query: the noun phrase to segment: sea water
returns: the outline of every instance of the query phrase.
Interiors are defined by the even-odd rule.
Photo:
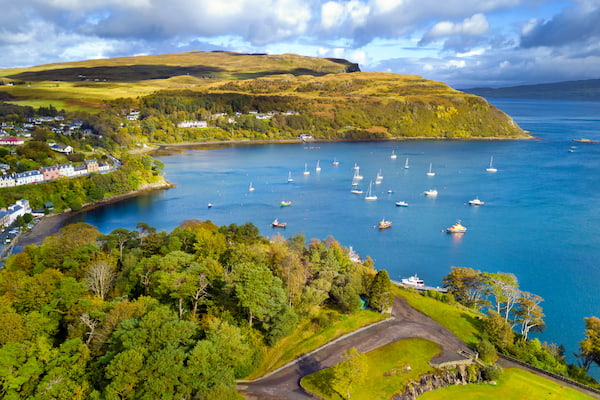
[[[491,100],[495,105],[513,117],[518,124],[539,139],[523,141],[405,141],[354,143],[312,143],[223,146],[175,151],[155,154],[165,165],[165,178],[178,186],[173,189],[152,193],[84,213],[78,219],[97,226],[104,234],[121,227],[133,230],[138,222],[146,222],[160,230],[170,231],[186,219],[212,220],[217,225],[253,222],[265,236],[302,234],[308,239],[333,237],[343,245],[352,247],[363,257],[372,256],[378,269],[388,269],[392,279],[398,280],[416,273],[430,286],[439,285],[452,266],[468,267],[489,272],[510,272],[517,276],[522,290],[542,296],[546,327],[539,340],[564,344],[570,363],[584,332],[584,317],[600,316],[600,261],[600,144],[575,143],[570,140],[582,137],[600,141],[600,103],[520,100]],[[362,196],[350,193],[355,163],[360,168]],[[458,220],[469,229],[465,234],[455,235],[442,232]],[[381,231],[376,227],[381,218],[394,222],[390,229]],[[377,200],[368,202],[365,197],[370,181]],[[275,218],[288,224],[286,229],[272,228],[271,223]],[[468,206],[468,201],[477,197],[486,203],[483,207]],[[437,198],[425,197],[424,190],[437,189]],[[492,158],[497,172],[485,172]],[[406,201],[409,207],[396,207],[395,201]],[[379,185],[374,183],[379,171],[384,177]],[[280,207],[280,201],[292,201],[291,207]],[[427,176],[430,163],[435,176]],[[322,171],[314,170],[318,161]],[[410,169],[404,168],[407,157]],[[294,182],[288,183],[289,172]]]

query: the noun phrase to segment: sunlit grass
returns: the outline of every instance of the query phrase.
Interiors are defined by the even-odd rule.
[[[428,392],[419,397],[420,400],[436,400],[455,399],[468,400],[491,399],[516,400],[537,400],[541,399],[552,400],[581,400],[593,398],[580,392],[520,369],[506,369],[498,381],[496,385],[484,383],[454,386],[439,389],[434,391]]]

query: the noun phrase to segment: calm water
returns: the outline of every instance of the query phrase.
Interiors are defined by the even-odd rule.
[[[209,219],[217,224],[253,222],[265,236],[278,232],[287,236],[301,232],[309,239],[333,236],[344,245],[351,246],[363,256],[372,256],[378,268],[386,268],[394,280],[417,273],[431,286],[439,285],[451,266],[466,266],[490,272],[511,272],[517,275],[522,289],[542,296],[547,326],[540,340],[565,344],[568,356],[576,351],[584,333],[583,317],[600,314],[598,287],[600,280],[600,173],[600,145],[573,143],[570,139],[583,137],[600,140],[600,103],[495,100],[494,104],[509,114],[524,128],[543,140],[500,142],[447,142],[425,141],[318,144],[311,148],[301,144],[224,147],[208,150],[190,150],[158,155],[165,164],[166,179],[178,186],[174,189],[140,197],[89,212],[81,217],[106,234],[119,226],[134,230],[137,222],[144,221],[160,230],[170,231],[186,218]],[[372,185],[379,200],[372,202],[350,192],[354,163],[359,164],[364,192],[380,170],[384,177],[380,185]],[[460,237],[440,232],[458,220],[468,227],[468,232]],[[393,221],[392,229],[380,231],[374,227],[383,218]],[[274,218],[289,224],[286,230],[274,230],[270,225]],[[471,207],[465,204],[477,196],[486,204],[482,207]],[[422,192],[434,188],[440,193],[436,199],[425,197]],[[492,155],[497,173],[485,172]],[[281,200],[292,200],[292,207],[278,207]],[[397,200],[409,202],[408,208],[395,207]],[[431,162],[436,176],[425,176]],[[286,181],[290,170],[294,179],[293,184]],[[319,159],[322,170],[316,174],[315,167]],[[408,156],[410,169],[402,168]],[[336,167],[330,164],[335,158],[341,163]],[[303,175],[306,163],[311,175]],[[256,191],[247,191],[251,181]],[[398,159],[390,158],[393,149]]]

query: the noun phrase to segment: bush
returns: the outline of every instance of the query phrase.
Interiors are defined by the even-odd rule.
[[[502,376],[503,370],[501,367],[496,364],[485,367],[484,370],[483,368],[482,375],[483,379],[487,381],[496,381]]]
[[[479,353],[479,359],[485,363],[491,363],[495,361],[497,357],[497,353],[494,345],[487,340],[485,338],[476,344],[475,350]]]

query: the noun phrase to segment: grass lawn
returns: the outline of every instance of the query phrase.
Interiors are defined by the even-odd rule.
[[[495,386],[487,384],[474,384],[462,386],[452,386],[425,393],[418,400],[431,400],[455,398],[463,400],[490,399],[517,400],[536,400],[541,399],[550,400],[554,399],[559,400],[576,400],[593,399],[591,397],[572,389],[566,387],[525,371],[518,369],[505,369],[503,374]]]
[[[413,338],[400,340],[367,353],[368,363],[368,372],[365,381],[351,390],[351,399],[358,400],[389,399],[392,395],[402,390],[407,382],[433,370],[428,361],[441,351],[439,345],[424,339]],[[328,400],[336,400],[343,398],[336,393],[332,391],[329,384],[331,378],[332,370],[328,368],[302,378],[301,383],[304,388]]]
[[[331,314],[333,322],[325,329],[319,330],[311,320],[306,320],[300,323],[295,332],[289,336],[278,341],[274,347],[267,349],[263,355],[261,362],[257,370],[252,373],[247,379],[255,379],[293,360],[298,357],[311,351],[329,342],[334,339],[356,330],[362,327],[387,318],[387,316],[370,310],[362,310],[351,316],[346,316],[330,311],[324,311]]]
[[[394,294],[400,297],[405,298],[409,305],[429,316],[434,320],[448,329],[467,344],[471,346],[479,341],[480,321],[476,318],[478,314],[463,308],[458,305],[450,305],[429,297],[420,294],[413,290],[396,288]]]

